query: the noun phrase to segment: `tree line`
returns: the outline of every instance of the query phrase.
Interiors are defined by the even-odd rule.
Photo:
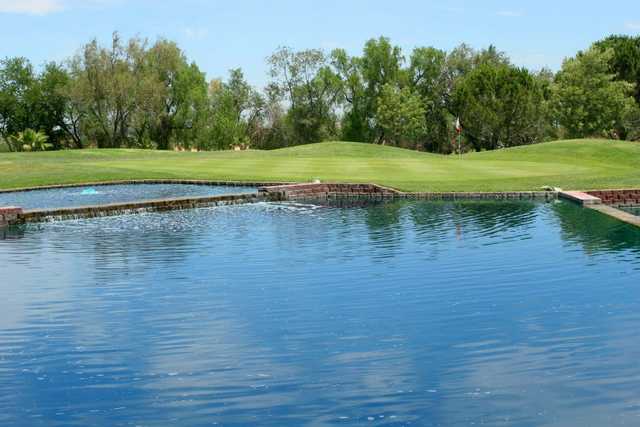
[[[640,140],[640,37],[611,36],[565,60],[557,74],[545,69],[536,73],[514,65],[504,53],[491,46],[480,51],[463,44],[447,52],[431,47],[417,47],[407,56],[385,36],[367,41],[360,56],[352,56],[340,48],[328,53],[319,49],[295,51],[284,46],[267,58],[270,82],[260,91],[247,82],[240,68],[231,70],[227,78],[207,81],[204,72],[171,40],[159,39],[153,43],[136,37],[125,41],[115,32],[110,45],[104,46],[94,40],[84,45],[76,55],[61,63],[50,62],[37,71],[26,57],[7,58],[0,61],[0,137],[12,151],[91,147],[220,150],[238,147],[268,149],[336,139],[390,145],[445,154],[457,150],[455,120],[460,118],[463,149],[481,151],[564,138],[599,137]]]

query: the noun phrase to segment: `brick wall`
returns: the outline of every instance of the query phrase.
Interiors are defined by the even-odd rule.
[[[258,191],[271,195],[279,200],[290,200],[339,198],[379,200],[393,198],[436,200],[503,200],[556,199],[557,192],[438,192],[404,193],[394,189],[374,184],[323,183],[305,183],[301,184],[270,186],[261,187]]]
[[[640,206],[640,189],[633,189],[629,190],[600,190],[588,191],[587,193],[593,196],[600,198],[604,204],[618,206]]]
[[[305,183],[303,184],[283,185],[275,186],[261,187],[260,191],[266,193],[279,195],[282,200],[325,198],[334,195],[343,195],[356,196],[360,195],[375,196],[392,196],[399,193],[395,190],[373,184],[323,183]]]
[[[5,226],[12,222],[16,221],[18,215],[22,213],[22,209],[17,207],[0,207],[0,226]]]

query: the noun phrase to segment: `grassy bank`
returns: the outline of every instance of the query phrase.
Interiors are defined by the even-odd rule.
[[[640,187],[640,143],[597,140],[561,141],[490,152],[472,153],[462,156],[445,156],[359,143],[330,142],[270,151],[214,152],[190,153],[119,149],[111,150],[77,150],[37,153],[0,153],[0,188],[9,188],[82,182],[135,179],[201,179],[255,181],[308,181],[314,179],[349,182],[373,182],[409,191],[490,191],[533,190],[545,185],[557,186],[567,189],[623,188]]]

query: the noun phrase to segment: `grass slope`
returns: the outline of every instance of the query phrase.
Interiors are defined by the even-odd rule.
[[[545,185],[557,186],[567,189],[582,189],[640,187],[640,143],[599,140],[572,140],[553,142],[490,152],[472,153],[462,156],[445,156],[367,144],[343,142],[327,142],[271,151],[217,152],[185,153],[148,150],[75,150],[39,153],[0,153],[0,188],[11,188],[52,184],[133,179],[171,178],[252,181],[308,181],[313,180],[353,182],[373,182],[408,191],[490,191],[533,190]]]

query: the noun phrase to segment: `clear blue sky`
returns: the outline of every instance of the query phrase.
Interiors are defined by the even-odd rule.
[[[195,60],[210,78],[226,76],[228,68],[241,67],[251,83],[261,86],[267,81],[266,57],[280,45],[302,48],[320,47],[329,50],[335,47],[342,47],[357,55],[368,38],[387,35],[407,53],[412,47],[429,45],[448,50],[463,41],[477,48],[493,44],[510,55],[516,64],[536,69],[546,66],[556,70],[565,57],[587,47],[594,41],[611,33],[640,34],[640,3],[636,0],[585,1],[567,0],[506,1],[498,0],[471,1],[385,0],[179,0],[0,0],[0,56],[27,56],[37,65],[49,60],[62,60],[76,52],[81,45],[94,37],[106,42],[115,29],[126,37],[138,35],[152,39],[161,36],[177,41],[191,59]]]

